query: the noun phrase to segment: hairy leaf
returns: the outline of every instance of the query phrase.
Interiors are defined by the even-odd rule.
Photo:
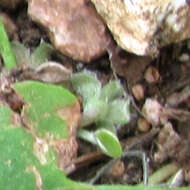
[[[107,117],[108,120],[117,125],[118,123],[118,125],[122,125],[128,123],[130,118],[129,101],[130,100],[124,99],[117,99],[115,100],[109,104],[109,111]]]
[[[77,73],[73,75],[71,80],[72,82],[73,87],[76,91],[76,92],[82,96],[83,100],[83,105],[85,105],[88,100],[94,97],[99,97],[101,89],[101,84],[99,80],[91,73],[86,71],[86,72]]]
[[[101,93],[100,98],[104,100],[105,101],[109,102],[117,98],[121,98],[124,94],[124,90],[119,81],[110,81],[108,84],[103,87]]]

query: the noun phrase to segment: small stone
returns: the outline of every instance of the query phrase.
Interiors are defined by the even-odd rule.
[[[145,119],[143,118],[139,118],[137,122],[138,130],[141,132],[148,132],[150,130],[150,126],[149,122]]]
[[[111,171],[111,175],[117,177],[115,176],[119,177],[117,176],[122,176],[124,174],[125,170],[125,165],[123,161],[119,160],[117,160],[113,165]]]
[[[28,13],[32,20],[44,26],[48,31],[50,39],[56,48],[64,54],[76,60],[88,62],[101,56],[106,53],[106,46],[108,38],[106,32],[106,28],[103,22],[91,3],[86,0],[44,0],[29,0],[28,7]]]
[[[136,85],[132,87],[132,90],[133,94],[137,100],[142,100],[144,97],[144,87],[140,84],[136,84]]]
[[[179,57],[179,61],[184,62],[188,62],[190,59],[189,55],[184,53],[185,54],[183,54]]]
[[[162,115],[163,109],[162,105],[159,104],[159,102],[153,99],[148,98],[143,106],[142,111],[142,112],[145,116],[148,121],[153,125],[156,126],[160,125],[162,119]]]
[[[152,66],[150,66],[146,71],[144,76],[145,80],[149,83],[155,83],[159,82],[161,77],[160,76],[159,71],[157,70],[158,69]]]
[[[114,38],[121,47],[126,50],[133,53],[140,55],[153,55],[157,54],[160,47],[173,43],[178,43],[176,42],[182,41],[190,37],[190,8],[189,1],[185,0],[91,0],[94,4],[98,12],[102,17],[113,35]]]

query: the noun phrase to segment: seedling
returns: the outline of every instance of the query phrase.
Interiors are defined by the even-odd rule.
[[[13,51],[15,54],[17,63],[20,64],[25,64],[33,68],[36,68],[42,64],[50,59],[51,54],[53,50],[53,47],[49,44],[45,42],[42,40],[38,47],[37,47],[31,54],[30,49],[26,48],[24,45],[17,41],[12,42],[12,47]]]
[[[122,155],[122,149],[116,134],[117,130],[117,126],[126,124],[130,120],[129,103],[129,99],[124,96],[124,90],[121,85],[119,81],[114,80],[109,82],[108,84],[103,87],[100,82],[93,73],[86,71],[85,72],[77,73],[72,76],[72,82],[73,86],[77,93],[81,95],[83,99],[83,113],[82,117],[80,121],[80,126],[84,127],[94,123],[96,124],[96,130],[91,132],[85,129],[80,129],[78,136],[85,140],[90,142],[98,146],[103,152],[112,157],[118,157]]]

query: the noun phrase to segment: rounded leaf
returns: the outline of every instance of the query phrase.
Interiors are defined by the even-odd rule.
[[[95,132],[95,135],[97,142],[98,145],[103,152],[108,155],[115,158],[118,157],[120,157],[122,154],[122,149],[119,141],[116,135],[110,131],[106,129],[100,129]]]
[[[97,98],[91,98],[91,99],[87,101],[83,109],[84,109],[83,112],[82,118],[80,122],[80,126],[86,126],[93,123],[103,119],[105,118],[108,112],[108,104],[104,101],[101,100]]]
[[[101,99],[102,99],[108,102],[114,100],[114,99],[122,97],[124,94],[124,90],[122,86],[119,81],[114,80],[116,81],[111,81],[103,87],[101,93],[101,97],[100,95]]]
[[[77,73],[73,75],[71,80],[72,82],[73,87],[76,91],[78,93],[82,96],[83,100],[83,105],[84,105],[86,101],[94,97],[99,97],[101,89],[101,84],[100,82],[93,73],[85,71],[86,72],[83,72]]]
[[[128,99],[117,99],[113,101],[109,104],[109,107],[107,117],[106,119],[113,123],[113,124],[118,125],[123,125],[128,123],[130,119],[130,103]]]

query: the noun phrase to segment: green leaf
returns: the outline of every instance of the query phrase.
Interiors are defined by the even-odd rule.
[[[49,135],[49,132],[55,138],[66,138],[67,136],[68,127],[66,121],[61,118],[58,114],[58,110],[60,110],[65,107],[74,105],[77,101],[76,97],[67,90],[61,87],[55,85],[45,84],[40,82],[30,81],[26,81],[24,82],[19,82],[14,84],[13,86],[17,93],[21,95],[27,103],[23,111],[23,116],[26,121],[31,128],[37,130],[38,134],[42,137]]]
[[[38,156],[37,157],[34,144],[37,138],[36,133],[32,133],[29,129],[23,126],[15,126],[12,122],[14,114],[8,106],[2,105],[0,103],[0,189],[7,190],[17,189],[22,190],[33,190],[37,189],[46,190],[113,190],[169,190],[169,187],[157,186],[149,186],[115,185],[91,185],[70,180],[65,174],[63,170],[58,169],[56,156],[49,156],[51,148],[49,145],[45,148],[46,154],[48,158],[46,163],[41,163]],[[109,131],[101,129],[96,132],[96,140],[100,143],[101,147],[113,156],[119,156],[122,151],[116,136]],[[16,86],[19,87],[25,84],[27,88],[30,83],[31,87],[37,88],[42,87],[42,92],[45,88],[45,92],[44,96],[52,96],[52,93],[49,94],[45,87],[41,83],[36,86],[31,82],[27,83],[27,82],[25,83],[17,83]],[[28,96],[24,95],[26,96],[25,102],[28,107],[33,106],[33,101],[27,102]],[[173,188],[171,189],[178,190],[189,190],[189,185],[188,187]],[[37,95],[32,91],[35,89],[26,88],[31,95]],[[33,97],[39,103],[41,99],[38,100],[39,96],[35,96]],[[41,145],[38,151],[43,150],[42,143]],[[57,93],[56,88],[49,88]],[[40,143],[46,140],[46,138],[41,139]],[[50,107],[55,104],[49,104]]]
[[[39,46],[34,50],[32,54],[30,52],[29,48],[26,48],[24,45],[17,41],[13,41],[15,42],[12,42],[12,47],[15,54],[16,58],[18,64],[27,64],[31,67],[35,68],[42,64],[50,59],[50,56],[53,50],[53,47],[49,44],[45,42],[41,42]]]
[[[18,189],[25,189],[34,190],[35,188],[35,177],[33,173],[27,171],[27,168],[37,163],[37,159],[34,156],[32,152],[32,139],[30,135],[26,132],[20,128],[14,128],[10,129],[6,129],[0,132],[0,148],[1,152],[0,161],[0,188],[3,189],[15,189],[15,187]]]
[[[122,154],[122,150],[119,140],[118,141],[117,136],[108,130],[106,129],[100,129],[95,132],[95,136],[97,141],[97,143],[101,150],[108,155],[115,158],[120,157]]]
[[[106,102],[99,99],[95,97],[96,98],[92,98],[87,101],[83,109],[83,113],[82,118],[80,122],[80,126],[86,126],[93,123],[97,121],[105,118],[107,114],[108,110],[108,104]]]
[[[94,132],[90,132],[90,131],[84,129],[80,129],[77,134],[77,136],[86,141],[91,143],[95,145],[97,144],[94,134]]]
[[[32,65],[31,66],[36,68],[38,66],[49,60],[52,52],[53,51],[53,47],[49,44],[45,42],[42,41],[38,47],[34,50],[31,56],[32,61]]]
[[[31,60],[30,53],[29,49],[24,46],[24,45],[17,41],[14,41],[11,43],[13,51],[15,55],[17,63],[20,64],[31,64]]]
[[[108,108],[109,112],[108,110],[107,120],[108,120],[113,123],[117,125],[122,125],[128,123],[130,119],[129,101],[130,100],[124,99],[117,99],[115,100],[109,104],[109,110]]]
[[[96,78],[94,74],[86,71],[85,72],[77,73],[73,75],[71,79],[73,87],[76,92],[82,96],[83,100],[83,105],[90,99],[94,97],[99,97],[101,89],[101,85],[100,81]]]
[[[4,62],[5,67],[9,72],[12,68],[16,67],[17,63],[16,65],[16,59],[11,47],[7,34],[5,29],[1,18],[0,19],[0,52]]]
[[[110,81],[109,83],[102,88],[101,94],[100,98],[108,102],[113,100],[117,98],[119,98],[124,95],[124,90],[119,81]]]
[[[5,126],[5,128],[8,124],[9,126],[11,122],[11,113],[12,113],[10,108],[7,106],[1,106],[0,104],[0,129]]]
[[[110,131],[115,134],[117,133],[115,125],[110,121],[108,120],[106,120],[106,116],[104,120],[99,120],[101,121],[96,122],[96,124],[99,130],[100,129],[103,128],[101,129],[106,129]]]

